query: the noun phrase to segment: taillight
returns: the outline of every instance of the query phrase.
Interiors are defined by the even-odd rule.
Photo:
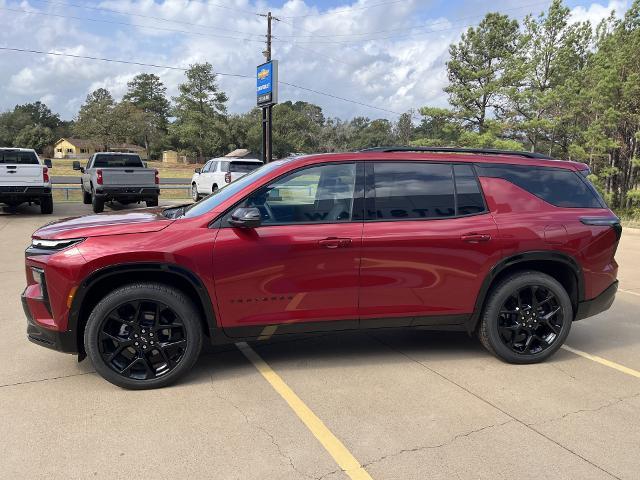
[[[103,185],[103,174],[102,170],[98,169],[97,171],[96,169],[96,177],[97,175],[96,181],[98,185]]]
[[[43,182],[45,183],[49,183],[50,179],[49,177],[48,168],[47,167],[43,167]]]
[[[155,173],[155,184],[158,185],[159,185],[160,182],[159,177],[159,172],[156,168]]]
[[[231,183],[231,173],[229,172],[225,174],[225,182],[227,183]]]
[[[580,217],[580,222],[585,225],[596,226],[606,226],[610,227],[615,231],[616,237],[616,241],[620,240],[622,232],[622,228],[621,223],[619,218],[615,216],[608,217]]]

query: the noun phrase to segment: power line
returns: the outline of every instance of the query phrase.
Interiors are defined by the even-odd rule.
[[[392,0],[394,1],[383,2],[360,7],[345,8],[340,10],[328,11],[323,13],[309,14],[293,16],[283,16],[283,18],[287,18],[291,19],[332,15],[362,10],[367,10],[372,8],[394,4],[402,3],[406,3],[406,0]]]
[[[60,2],[48,0],[33,0],[31,1],[57,6],[72,7],[95,11],[135,17],[184,25],[228,31],[254,36],[262,36],[257,34],[224,27],[171,19],[163,17],[148,15],[101,7],[96,7],[88,5],[79,4],[68,2]],[[223,9],[228,7],[219,7]]]
[[[133,61],[91,56],[71,54],[67,53],[8,47],[0,47],[0,51],[9,51],[13,52],[75,58],[113,63],[123,64],[181,71],[187,71],[188,68],[148,63]],[[389,113],[400,116],[402,113],[386,109],[355,100],[335,95],[288,82],[279,81],[278,83],[284,85],[295,88],[342,101]],[[255,79],[255,76],[232,73],[218,72],[214,72],[216,75],[249,79]]]
[[[293,23],[282,21],[295,28],[302,30],[311,34],[310,36],[294,35],[279,35],[278,38],[290,38],[294,39],[311,38],[327,38],[340,37],[363,36],[375,35],[385,33],[399,31],[414,30],[430,27],[441,24],[447,25],[479,17],[483,17],[487,14],[485,13],[451,19],[441,20],[425,24],[416,24],[408,26],[390,29],[358,33],[318,35],[313,32],[300,27],[296,27]],[[511,11],[543,5],[548,5],[551,0],[546,0],[510,8],[501,9],[499,13],[507,11]]]
[[[153,26],[124,22],[73,16],[30,10],[14,9],[10,8],[0,7],[0,10],[2,10],[27,15],[37,15],[51,17],[70,19],[75,20],[118,25],[130,27],[163,31],[188,35],[216,38],[223,38],[235,40],[241,40],[251,42],[262,43],[262,40],[253,39],[226,35],[219,35],[206,33]]]

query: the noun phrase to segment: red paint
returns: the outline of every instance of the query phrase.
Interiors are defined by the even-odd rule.
[[[572,209],[553,206],[506,181],[493,178],[480,178],[489,209],[489,213],[452,219],[275,226],[264,226],[251,230],[211,227],[217,218],[253,190],[294,169],[315,164],[351,160],[381,160],[514,163],[525,165],[552,166],[572,170],[585,169],[583,164],[502,156],[373,152],[302,157],[284,162],[269,174],[223,202],[215,210],[195,218],[169,219],[162,216],[162,207],[65,219],[45,226],[34,233],[34,239],[87,238],[82,243],[52,255],[33,256],[27,259],[27,304],[36,321],[46,328],[63,331],[68,329],[67,295],[93,273],[110,266],[143,262],[157,262],[182,266],[198,277],[207,290],[218,321],[223,327],[360,319],[365,327],[367,320],[384,317],[403,318],[472,313],[483,282],[491,270],[502,259],[515,254],[534,251],[553,251],[567,254],[579,264],[584,276],[584,300],[593,299],[615,280],[618,267],[613,257],[618,240],[610,227],[582,225],[580,216],[611,216],[609,209]],[[51,312],[47,311],[28,269],[33,265],[45,269]]]

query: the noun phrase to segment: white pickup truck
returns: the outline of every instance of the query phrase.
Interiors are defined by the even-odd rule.
[[[49,168],[51,168],[51,160],[41,161],[34,149],[10,148],[0,148],[0,203],[4,203],[10,207],[15,207],[26,202],[38,204],[42,214],[51,214],[53,210],[53,203]]]
[[[218,157],[210,160],[201,168],[196,168],[191,183],[191,191],[193,200],[197,202],[203,197],[215,192],[221,188],[263,165],[260,160],[247,158],[235,159],[231,157]]]
[[[157,206],[160,192],[158,170],[147,167],[138,155],[129,153],[103,152],[97,152],[89,160],[86,167],[81,167],[78,161],[73,162],[73,170],[80,170],[82,174],[81,185],[84,204],[91,204],[95,213],[103,212],[105,202],[115,200],[123,204],[145,201],[148,207]]]

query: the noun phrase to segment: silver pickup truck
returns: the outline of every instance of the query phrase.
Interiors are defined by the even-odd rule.
[[[73,161],[73,168],[82,172],[81,186],[84,204],[91,204],[95,213],[103,212],[105,202],[115,200],[124,205],[131,203],[145,201],[148,207],[157,206],[160,193],[158,171],[151,168],[147,168],[138,155],[129,153],[97,152],[89,160],[86,167],[82,167],[78,161]]]

